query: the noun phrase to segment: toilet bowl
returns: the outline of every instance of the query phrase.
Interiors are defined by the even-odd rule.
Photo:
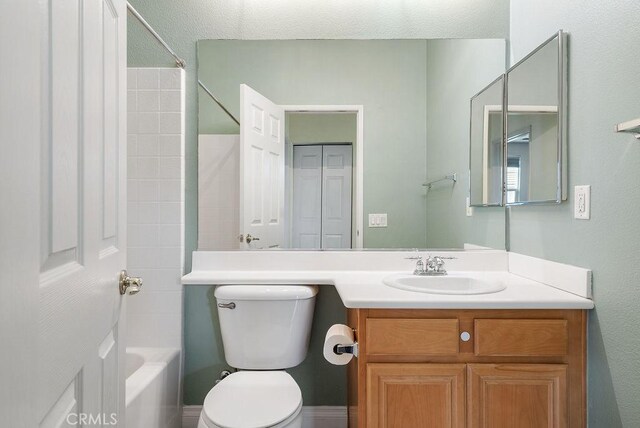
[[[302,395],[299,387],[290,375],[283,371],[242,371],[230,375],[213,388],[206,396],[198,428],[259,428],[300,428],[301,424]]]
[[[284,369],[298,366],[305,358],[308,348],[316,295],[318,291],[317,286],[287,285],[228,285],[217,287],[215,291],[226,362],[239,370],[223,379],[206,396],[197,428],[300,428],[302,424],[302,394],[296,382]]]

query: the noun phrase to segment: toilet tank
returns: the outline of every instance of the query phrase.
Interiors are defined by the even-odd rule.
[[[233,367],[241,369],[270,370],[290,368],[299,365],[305,358],[307,353],[314,310],[315,300],[318,290],[317,286],[287,285],[225,285],[216,287],[215,293],[226,362]]]

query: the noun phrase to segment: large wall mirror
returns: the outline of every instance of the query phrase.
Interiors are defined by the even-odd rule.
[[[502,207],[490,207],[471,213],[467,210],[470,118],[469,99],[505,70],[505,40],[494,39],[459,39],[449,40],[203,40],[198,42],[198,78],[202,85],[199,94],[198,249],[277,249],[505,248],[505,215]]]

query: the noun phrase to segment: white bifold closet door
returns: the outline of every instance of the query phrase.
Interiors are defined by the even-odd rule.
[[[293,202],[292,225],[292,247],[308,249],[351,248],[352,158],[352,145],[296,145],[293,150]]]

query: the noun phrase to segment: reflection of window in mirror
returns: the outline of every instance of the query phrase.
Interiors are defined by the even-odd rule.
[[[529,199],[530,177],[531,169],[530,167],[532,126],[527,126],[510,133],[507,139],[509,149],[508,150],[506,177],[507,181],[506,190],[506,203],[515,203],[527,200]]]
[[[513,203],[519,200],[520,185],[521,163],[521,157],[509,157],[507,160],[507,203]]]

